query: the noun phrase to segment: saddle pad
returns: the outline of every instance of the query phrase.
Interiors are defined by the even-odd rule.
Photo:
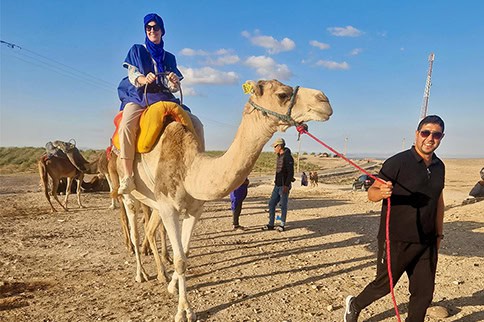
[[[190,117],[186,111],[184,111],[182,107],[173,102],[160,101],[153,104],[144,110],[140,118],[140,128],[138,134],[136,148],[136,152],[141,153],[147,153],[151,151],[156,141],[162,133],[162,129],[166,126],[165,122],[167,115],[175,121],[180,123],[187,127],[189,131],[195,134],[195,131]],[[122,110],[114,117],[114,122],[116,129],[112,138],[113,145],[120,150],[120,146],[118,130],[122,117]]]

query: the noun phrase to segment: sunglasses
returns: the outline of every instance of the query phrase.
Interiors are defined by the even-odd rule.
[[[423,131],[419,131],[420,135],[422,138],[426,138],[430,136],[431,134],[434,139],[439,140],[443,137],[443,133],[441,132],[432,132],[428,130],[421,130]]]
[[[154,31],[158,31],[162,29],[161,28],[159,25],[146,25],[145,29],[147,30],[145,31],[149,31],[153,29]]]

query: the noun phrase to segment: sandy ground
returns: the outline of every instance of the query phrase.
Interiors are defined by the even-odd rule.
[[[297,182],[290,195],[288,230],[284,233],[260,231],[260,227],[267,222],[266,203],[272,188],[272,176],[253,177],[240,223],[247,227],[247,231],[233,231],[228,198],[206,204],[205,212],[194,233],[188,272],[189,299],[200,321],[342,321],[344,297],[357,293],[375,276],[376,233],[378,228],[380,204],[368,202],[364,192],[351,190],[350,180],[313,187],[301,187]],[[152,256],[143,256],[143,263],[152,280],[145,283],[135,283],[135,259],[123,246],[117,211],[108,210],[109,201],[107,192],[83,194],[85,209],[76,208],[75,197],[70,199],[70,211],[51,214],[43,193],[39,191],[37,175],[0,176],[0,234],[2,242],[0,249],[0,321],[173,321],[177,301],[155,277],[155,265]],[[461,205],[470,189],[477,181],[484,159],[464,160],[447,159],[445,236],[440,253],[434,304],[446,307],[452,315],[444,319],[426,317],[428,321],[484,321],[484,255],[483,244],[484,202]],[[396,321],[390,297],[386,296],[362,312],[360,321]],[[408,304],[407,278],[403,277],[395,289],[400,312],[405,318]],[[342,165],[341,160],[326,160],[320,165],[325,172]]]

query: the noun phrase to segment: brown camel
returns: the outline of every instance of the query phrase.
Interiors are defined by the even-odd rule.
[[[52,204],[48,190],[48,177],[50,176],[52,180],[52,188],[51,193],[54,198],[65,211],[68,211],[67,203],[71,190],[72,181],[77,179],[77,197],[79,208],[83,208],[80,197],[81,193],[81,186],[85,173],[92,174],[97,173],[97,160],[93,162],[85,162],[83,165],[85,172],[81,171],[74,166],[68,158],[56,156],[49,157],[45,154],[40,157],[38,164],[39,174],[43,184],[44,192],[53,212],[57,211]],[[65,194],[64,205],[59,200],[57,194],[57,189],[61,178],[67,178],[67,185]]]
[[[140,201],[146,204],[159,213],[168,234],[173,250],[174,271],[167,290],[174,295],[178,285],[178,308],[174,321],[195,321],[196,317],[187,298],[186,272],[190,241],[195,225],[203,212],[203,205],[206,201],[220,199],[242,184],[251,171],[264,146],[276,131],[284,131],[293,125],[311,120],[326,121],[332,113],[331,105],[322,91],[305,88],[292,88],[272,79],[272,81],[247,82],[244,87],[251,95],[244,108],[242,120],[233,142],[224,155],[216,158],[205,155],[203,145],[202,123],[195,116],[191,115],[198,137],[181,124],[176,122],[168,124],[152,151],[135,158],[134,164],[136,189],[130,195],[123,195],[122,199],[126,207],[136,258],[136,281],[140,282],[148,279],[141,262],[138,246],[138,236],[136,226],[136,214]],[[123,176],[121,163],[118,159],[118,172]]]

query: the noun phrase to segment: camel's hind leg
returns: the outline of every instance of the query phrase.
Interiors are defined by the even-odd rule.
[[[141,260],[139,248],[139,237],[137,227],[137,222],[136,213],[139,207],[139,201],[135,200],[131,195],[123,195],[123,203],[125,207],[128,219],[131,240],[133,244],[136,259],[136,263],[137,267],[135,280],[138,282],[148,281],[148,276],[145,271],[142,265]]]
[[[129,252],[134,254],[134,251],[133,244],[131,241],[129,227],[128,219],[126,211],[126,209],[123,202],[121,202],[120,207],[120,214],[119,212],[120,221],[126,247]]]
[[[156,231],[159,226],[163,227],[164,232],[164,228],[161,223],[161,219],[159,214],[157,210],[153,210],[152,214],[149,221],[145,231],[145,237],[148,241],[152,252],[154,257],[157,268],[157,277],[158,281],[164,283],[168,282],[168,276],[166,272],[165,266],[168,262],[167,258],[166,241],[166,236],[162,235],[162,255],[161,259],[157,249],[156,240]]]
[[[184,244],[189,245],[189,236],[191,236],[194,225],[196,221],[197,217],[191,216],[188,220],[187,225],[183,224],[183,234],[179,222],[179,214],[173,207],[168,206],[166,202],[158,202],[160,215],[164,224],[172,246],[173,252],[174,273],[168,287],[168,291],[172,294],[176,292],[176,284],[178,284],[179,297],[178,304],[178,310],[174,321],[185,321],[185,317],[189,321],[196,321],[196,316],[192,309],[187,297],[186,275],[187,263],[187,259],[186,255],[187,251],[184,250]],[[186,234],[187,238],[183,238]]]
[[[48,174],[45,165],[42,161],[39,161],[38,165],[39,173],[43,186],[45,196],[49,203],[51,207],[51,211],[54,212],[58,211],[53,207],[49,194],[48,187]]]
[[[59,184],[59,180],[57,179],[52,178],[53,181],[51,193],[53,197],[64,210],[64,211],[68,211],[67,207],[64,206],[58,198],[57,193],[58,186]],[[66,196],[67,198],[67,195]]]

